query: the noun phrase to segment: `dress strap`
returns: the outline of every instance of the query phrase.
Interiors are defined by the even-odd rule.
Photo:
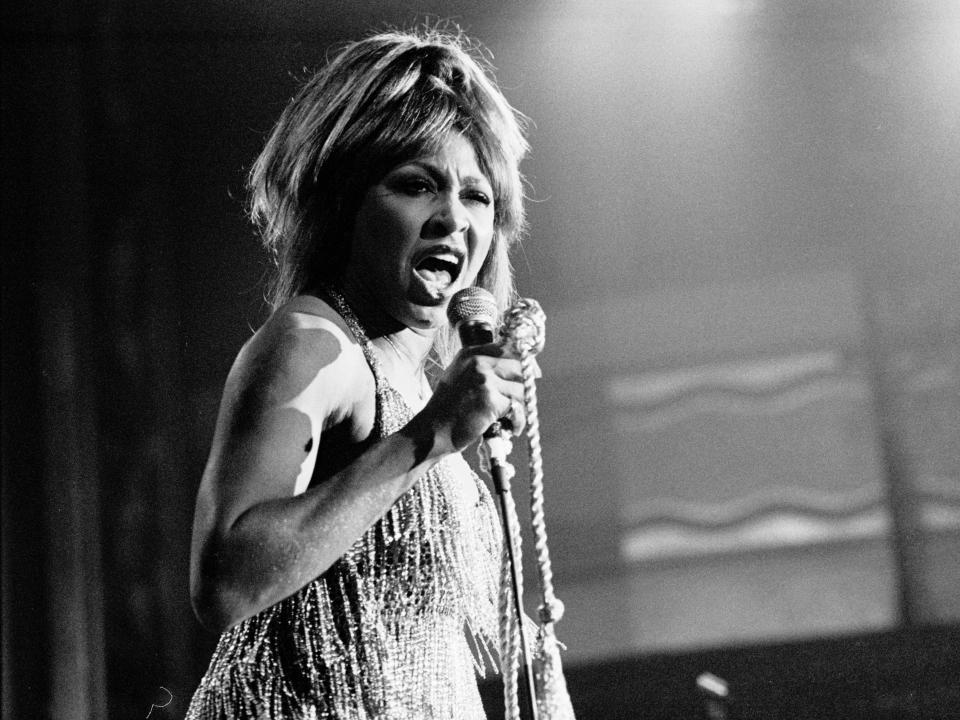
[[[375,404],[374,437],[382,438],[393,432],[408,420],[410,414],[402,398],[387,380],[380,361],[367,334],[356,315],[340,291],[333,287],[327,285],[320,288],[321,295],[342,318],[358,343],[375,380]]]
[[[325,298],[344,320],[360,346],[366,360],[375,378],[378,390],[385,385],[385,378],[381,363],[375,352],[372,344],[358,318],[341,293],[335,288],[325,285],[322,289]]]

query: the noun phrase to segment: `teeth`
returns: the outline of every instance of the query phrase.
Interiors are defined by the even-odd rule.
[[[414,267],[416,273],[430,290],[431,295],[438,297],[446,288],[450,287],[460,274],[464,257],[445,246],[437,246],[424,253]]]
[[[447,262],[454,265],[458,265],[459,263],[458,258],[454,255],[450,253],[442,253],[444,254],[433,255],[433,257],[438,260]]]

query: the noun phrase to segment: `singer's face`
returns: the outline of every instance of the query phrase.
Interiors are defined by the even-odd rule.
[[[446,306],[454,293],[473,284],[490,248],[494,232],[493,188],[480,169],[472,144],[459,134],[452,134],[439,152],[404,163],[392,169],[365,194],[355,219],[350,256],[345,269],[345,279],[365,289],[391,317],[411,328],[427,330],[446,324]]]

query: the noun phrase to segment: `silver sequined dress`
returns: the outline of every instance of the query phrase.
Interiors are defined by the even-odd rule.
[[[224,632],[188,711],[186,720],[468,720],[484,718],[476,677],[486,669],[487,648],[496,646],[498,582],[502,539],[489,491],[458,454],[435,465],[325,573],[293,595]],[[372,439],[380,439],[400,429],[413,414],[398,392],[387,383],[364,330],[337,292],[329,292],[328,302],[341,314],[362,348],[376,380],[376,418]]]

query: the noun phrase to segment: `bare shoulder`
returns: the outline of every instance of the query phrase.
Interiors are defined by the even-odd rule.
[[[301,296],[278,308],[241,350],[228,379],[228,389],[247,410],[243,415],[258,415],[257,410],[291,406],[312,416],[323,415],[325,425],[339,422],[349,413],[369,381],[361,349],[339,314],[318,297]]]

